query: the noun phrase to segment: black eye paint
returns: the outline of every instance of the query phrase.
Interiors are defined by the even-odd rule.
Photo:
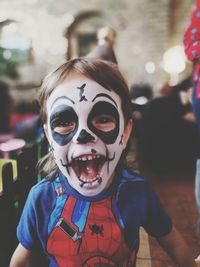
[[[88,125],[89,129],[97,135],[104,143],[109,144],[113,144],[118,136],[119,132],[119,115],[118,111],[115,107],[115,106],[110,103],[103,101],[99,101],[101,102],[96,103],[92,109],[89,115],[88,120]],[[114,129],[110,131],[106,132],[100,130],[95,127],[92,123],[92,119],[100,115],[111,115],[115,120],[115,124],[116,124]]]
[[[78,124],[78,118],[76,113],[72,107],[65,105],[60,105],[62,106],[58,106],[52,113],[50,117],[50,126],[52,133],[52,135],[55,141],[56,142],[60,145],[62,146],[67,144],[67,143],[71,141],[77,130]],[[57,127],[69,122],[73,122],[76,125],[74,129],[67,134],[66,135],[62,135],[54,130],[56,126]]]
[[[123,145],[123,135],[122,133],[121,138],[119,144],[119,145]]]
[[[115,105],[117,108],[117,103],[115,101],[110,95],[104,93],[100,93],[96,95],[92,101],[93,103],[95,100],[96,99],[99,97],[104,97],[110,99]]]
[[[82,129],[77,139],[78,142],[84,144],[94,141],[95,139],[93,136],[84,129]]]

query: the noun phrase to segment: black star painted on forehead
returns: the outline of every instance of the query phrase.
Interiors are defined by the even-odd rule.
[[[80,96],[79,102],[86,101],[88,101],[86,97],[82,94],[84,94],[84,89],[86,85],[86,83],[85,83],[79,87],[76,88],[80,90],[79,96]]]

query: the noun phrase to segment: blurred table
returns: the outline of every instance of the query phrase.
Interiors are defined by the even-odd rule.
[[[0,134],[0,143],[3,143],[8,141],[14,138],[14,134],[10,133],[6,133],[8,134]]]
[[[15,158],[19,152],[25,145],[25,141],[26,140],[17,138],[13,138],[5,142],[1,143],[0,144],[0,152],[3,158],[7,159],[11,158]]]

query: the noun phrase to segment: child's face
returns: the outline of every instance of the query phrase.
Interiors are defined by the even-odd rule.
[[[45,126],[45,130],[52,148],[55,160],[60,170],[66,177],[70,185],[80,193],[86,196],[94,196],[101,192],[109,185],[112,180],[115,168],[120,158],[122,152],[126,145],[128,137],[124,129],[125,125],[121,105],[120,97],[113,91],[109,91],[97,83],[83,76],[72,75],[62,83],[54,89],[47,102],[47,123]]]

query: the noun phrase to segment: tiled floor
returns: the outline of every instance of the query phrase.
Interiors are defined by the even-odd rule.
[[[187,243],[192,249],[193,253],[192,257],[194,257],[200,253],[200,238],[196,231],[196,226],[197,214],[194,195],[194,171],[190,171],[190,172],[182,174],[165,175],[157,174],[151,174],[148,172],[144,172],[145,177],[150,181],[159,196],[165,207],[168,213],[172,218],[173,222],[177,229],[181,232]],[[177,267],[166,254],[159,246],[155,239],[145,235],[143,239],[144,232],[142,235],[142,239],[138,263],[138,267]],[[151,261],[147,260],[151,257]]]
[[[137,259],[137,267],[152,267],[151,260],[151,256],[150,245],[149,238],[146,232],[142,229],[141,228],[140,235],[140,248],[138,252]]]
[[[168,175],[164,171],[157,173],[149,170],[139,169],[136,154],[136,145],[134,141],[131,144],[131,150],[128,156],[128,161],[132,169],[135,170],[149,181],[159,196],[168,213],[171,217],[174,225],[182,234],[190,248],[192,248],[193,253],[192,257],[194,258],[200,254],[200,233],[198,234],[196,230],[197,212],[194,193],[195,171],[195,162],[192,167],[183,166],[184,170],[179,170],[178,172],[172,171]],[[154,238],[150,237],[142,230],[140,234],[141,238],[140,248],[138,256],[137,267],[177,267],[164,251],[163,251]]]

